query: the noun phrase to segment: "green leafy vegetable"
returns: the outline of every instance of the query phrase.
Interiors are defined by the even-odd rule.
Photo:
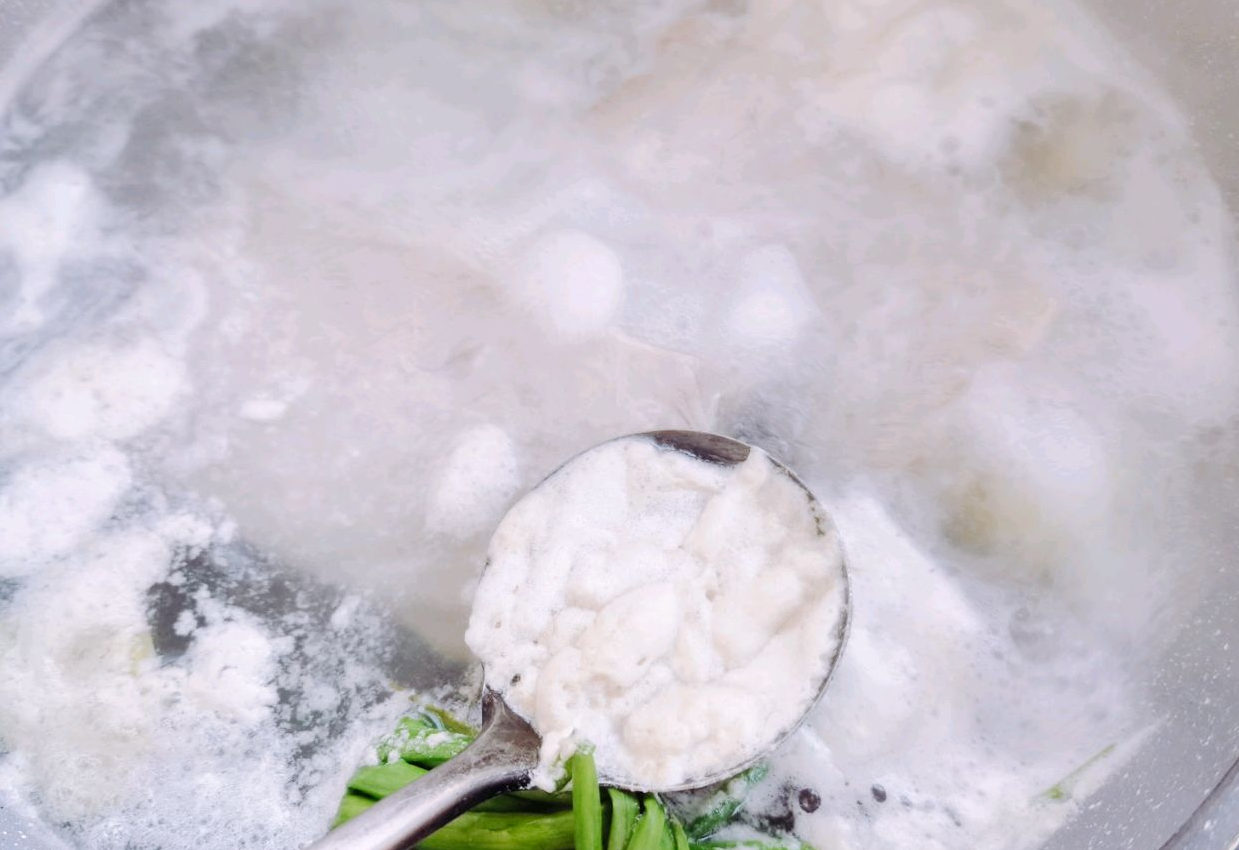
[[[331,828],[334,828],[354,817],[374,805],[376,800],[372,798],[352,793],[347,793],[342,800]]]
[[[648,795],[643,798],[644,810],[627,845],[627,850],[660,850],[663,845],[663,838],[667,832],[666,813],[660,801],[654,795]]]
[[[449,731],[465,735],[471,738],[476,737],[478,730],[469,724],[460,720],[449,712],[437,706],[427,705],[421,709],[423,714],[428,715],[438,720],[441,727]]]
[[[672,825],[676,822],[674,816],[669,812],[665,812],[665,818],[666,822],[662,831],[659,847],[663,850],[675,850],[675,839]]]
[[[512,792],[509,796],[547,808],[563,808],[571,805],[571,793],[561,791],[549,792],[538,789],[525,789]]]
[[[689,850],[689,841],[684,828],[679,821],[672,819],[672,828],[675,850]]]
[[[1093,755],[1079,766],[1065,776],[1052,786],[1039,794],[1038,797],[1054,801],[1063,801],[1071,798],[1071,790],[1080,776],[1096,763],[1108,756],[1115,750],[1115,744],[1110,744]]]
[[[348,787],[349,791],[358,793],[378,800],[393,793],[428,772],[426,769],[401,761],[397,761],[386,764],[363,767],[357,770],[349,782]]]
[[[396,731],[379,745],[379,761],[389,761],[393,752],[405,761],[426,768],[437,766],[460,753],[476,737],[471,733],[464,733],[445,728],[426,715],[402,718]]]
[[[521,800],[509,795],[504,795],[489,799],[475,806],[471,811],[488,812],[523,812],[533,814],[564,810],[566,806],[549,806]]]
[[[575,850],[603,850],[602,839],[602,808],[598,780],[592,747],[581,747],[571,758],[572,805],[575,816]]]
[[[418,846],[424,850],[572,850],[574,843],[574,814],[570,811],[551,813],[488,813],[472,811],[461,815],[422,841]]]
[[[572,850],[574,843],[574,817],[571,811],[529,813],[525,812],[482,812],[475,810],[461,815],[441,828],[417,846],[426,850]],[[333,828],[356,816],[375,804],[376,799],[349,792],[343,799]]]
[[[766,775],[764,765],[748,770],[709,797],[687,824],[666,810],[656,795],[638,796],[615,788],[600,789],[592,749],[582,748],[568,763],[571,791],[522,790],[488,800],[444,826],[417,846],[426,850],[725,850],[811,850],[793,839],[742,841],[706,841],[707,837],[736,818],[750,787]],[[473,729],[443,710],[429,705],[400,720],[396,730],[381,741],[377,748],[380,764],[359,768],[350,780],[333,826],[338,826],[426,774],[432,768],[463,750],[477,735]],[[1104,753],[1082,766],[1081,771]]]
[[[385,736],[377,746],[378,760],[383,763],[390,761],[393,756],[399,757],[401,748],[409,739],[427,731],[433,731],[437,728],[430,718],[421,714],[400,718],[394,731]]]
[[[705,802],[703,811],[688,822],[686,829],[688,836],[695,841],[706,838],[734,819],[740,810],[751,788],[764,779],[768,772],[768,764],[759,763],[733,778]]]
[[[633,832],[639,814],[639,802],[637,798],[621,789],[609,788],[607,792],[611,803],[611,820],[607,843],[607,850],[625,850]]]

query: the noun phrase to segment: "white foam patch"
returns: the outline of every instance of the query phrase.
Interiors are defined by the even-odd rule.
[[[520,486],[518,461],[515,447],[507,433],[493,425],[484,424],[466,430],[459,435],[446,457],[428,501],[426,520],[428,529],[462,537],[484,533],[489,533]]]
[[[718,774],[751,760],[800,719],[817,693],[838,645],[845,593],[841,554],[829,520],[812,510],[803,490],[757,449],[741,464],[727,468],[657,446],[645,437],[611,441],[574,458],[510,510],[494,534],[466,638],[485,666],[488,682],[531,722],[543,737],[538,785],[553,790],[565,756],[580,742],[593,744],[600,771],[609,778],[646,787],[671,787]]]
[[[794,343],[803,331],[814,322],[816,310],[811,295],[806,287],[803,274],[794,256],[785,246],[767,245],[750,251],[741,260],[735,298],[728,319],[728,330],[749,344],[758,347],[785,347]]]
[[[522,254],[514,271],[511,292],[536,320],[557,335],[567,339],[577,339],[599,334],[613,322],[622,304],[624,289],[624,276],[621,261],[616,251],[592,235],[577,230],[558,230],[540,235]]]
[[[811,790],[822,800],[815,812],[797,810],[798,833],[813,845],[956,848],[962,831],[973,848],[1033,846],[1052,830],[1051,814],[1075,811],[1075,806],[1053,801],[1044,792],[1102,751],[1107,752],[1082,773],[1075,791],[1084,797],[1087,784],[1115,769],[1144,734],[1135,724],[1130,695],[1104,675],[1107,655],[1079,649],[1067,652],[1060,669],[1072,668],[1071,686],[1029,657],[1040,649],[1020,634],[1020,617],[1008,608],[1011,626],[998,631],[990,626],[1003,604],[993,599],[985,610],[963,592],[956,580],[927,556],[871,495],[857,490],[831,504],[847,551],[859,612],[830,696],[775,763],[776,781]],[[1014,718],[1008,709],[1013,688],[1024,702],[1058,708]],[[1099,741],[1090,714],[1107,714],[1123,732]],[[1111,753],[1108,747],[1128,739],[1132,746]],[[1055,748],[1038,745],[1053,735]]]
[[[0,316],[6,333],[28,332],[44,324],[46,317],[43,300],[56,285],[62,264],[68,252],[80,241],[93,234],[92,227],[99,203],[90,175],[72,163],[60,161],[45,164],[35,169],[19,190],[0,201],[0,256],[6,255],[16,265],[18,285],[15,304]]]
[[[37,569],[49,560],[70,552],[112,516],[120,499],[133,483],[127,455],[105,444],[98,449],[47,462],[23,465],[0,485],[0,575],[10,577],[22,575]]]
[[[314,774],[336,777],[356,758],[360,741],[326,742],[313,730],[288,730],[278,707],[278,689],[292,687],[307,694],[304,710],[340,711],[338,698],[378,676],[362,664],[350,662],[342,645],[319,647],[330,680],[303,660],[299,681],[291,680],[289,663],[298,642],[317,639],[289,621],[276,633],[250,613],[200,593],[197,598],[200,626],[191,615],[175,631],[190,638],[188,652],[175,660],[157,655],[147,614],[149,588],[158,581],[176,581],[177,549],[201,549],[213,536],[212,524],[191,514],[168,514],[153,524],[132,521],[91,537],[70,555],[29,579],[0,622],[0,703],[0,741],[19,758],[14,764],[37,788],[32,798],[54,823],[71,822],[80,840],[99,847],[184,846],[184,830],[226,830],[237,846],[268,846],[286,841],[305,843],[321,828],[319,820],[298,816],[306,802],[326,811],[334,804],[335,786],[305,795],[296,787]],[[342,623],[335,637],[358,648],[360,631]],[[318,743],[320,755],[292,762],[288,752]],[[337,695],[335,704],[323,698],[324,691]],[[378,726],[366,726],[365,740]],[[356,720],[365,714],[354,705]]]
[[[22,418],[57,440],[76,440],[92,437],[126,439],[140,434],[164,418],[188,389],[187,371],[183,362],[165,353],[157,343],[144,339],[132,344],[71,344],[30,379],[22,389],[18,409]]]

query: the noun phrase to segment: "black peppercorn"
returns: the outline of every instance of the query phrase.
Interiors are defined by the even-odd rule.
[[[799,805],[802,810],[807,813],[811,813],[815,811],[820,807],[821,798],[814,790],[807,788],[799,790],[798,799]]]

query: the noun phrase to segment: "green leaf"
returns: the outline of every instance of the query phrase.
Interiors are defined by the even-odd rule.
[[[633,832],[638,816],[640,804],[637,798],[625,791],[609,787],[607,791],[611,805],[611,821],[607,844],[607,850],[625,850]]]
[[[412,737],[425,730],[432,730],[436,728],[427,717],[419,715],[401,717],[398,721],[396,729],[382,738],[377,746],[378,761],[385,763],[390,761],[394,753],[398,758],[401,746]]]
[[[731,779],[717,792],[705,802],[703,811],[687,823],[686,829],[688,836],[695,841],[708,837],[733,820],[743,805],[752,787],[762,781],[768,773],[768,764],[761,762]]]
[[[399,722],[397,730],[382,741],[378,748],[379,761],[390,761],[393,752],[405,761],[426,768],[437,766],[458,754],[473,741],[473,736],[443,728],[425,717],[403,717]]]
[[[1116,745],[1112,743],[1103,748],[1065,776],[1052,786],[1036,796],[1040,798],[1058,802],[1071,799],[1071,790],[1081,775],[1096,763],[1110,755],[1115,750]]]
[[[665,810],[659,800],[654,795],[647,795],[643,798],[644,812],[639,820],[627,845],[627,850],[662,850],[663,838],[667,831]]]
[[[515,792],[486,801],[438,830],[418,845],[426,850],[571,850],[722,850],[802,850],[806,847],[790,839],[767,843],[759,841],[724,842],[699,840],[733,819],[750,787],[766,775],[764,764],[741,774],[708,799],[706,812],[693,819],[687,830],[654,795],[637,796],[618,789],[608,788],[603,799],[592,750],[582,749],[567,764],[572,790],[549,793],[535,789]],[[427,705],[417,714],[400,718],[396,730],[381,741],[377,751],[383,763],[361,767],[351,779],[332,828],[373,807],[376,801],[398,791],[465,748],[477,736],[473,729],[442,709]]]
[[[421,708],[422,712],[436,718],[442,727],[450,731],[473,738],[477,736],[478,730],[469,724],[458,719],[448,711],[440,707],[432,705],[426,705]]]

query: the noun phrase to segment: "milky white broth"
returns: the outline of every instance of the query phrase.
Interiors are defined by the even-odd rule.
[[[0,783],[7,806],[32,813],[81,847],[296,847],[325,830],[349,773],[407,704],[397,686],[463,688],[464,626],[488,538],[515,497],[572,454],[620,434],[677,426],[736,435],[794,467],[834,517],[852,569],[854,630],[827,699],[778,756],[753,805],[822,850],[837,848],[1012,848],[1032,845],[1072,814],[1162,720],[1147,702],[1141,663],[1171,638],[1201,585],[1172,584],[1206,556],[1220,500],[1200,498],[1194,478],[1232,438],[1238,374],[1233,244],[1226,213],[1175,108],[1094,22],[1064,2],[354,2],[124,2],[93,17],[0,103]],[[1099,753],[1057,802],[1041,793]]]

